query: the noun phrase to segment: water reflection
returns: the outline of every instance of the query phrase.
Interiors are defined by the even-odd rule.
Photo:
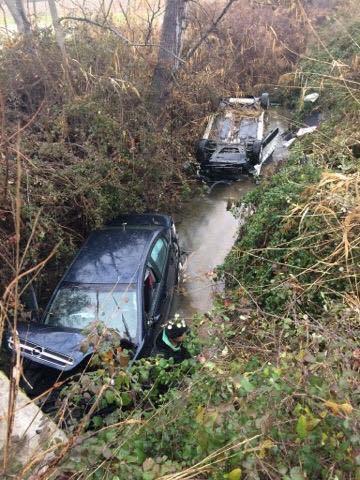
[[[214,292],[219,289],[212,279],[212,273],[216,266],[221,264],[235,242],[239,222],[227,208],[229,201],[238,201],[249,191],[254,187],[254,182],[244,177],[244,179],[229,186],[223,184],[219,184],[212,188],[210,194],[193,200],[182,213],[181,217],[177,221],[181,247],[188,253],[184,279],[176,296],[173,310],[189,318],[195,313],[204,313],[212,308]]]

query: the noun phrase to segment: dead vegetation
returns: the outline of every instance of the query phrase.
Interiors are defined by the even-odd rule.
[[[343,303],[350,308],[355,308],[360,315],[358,267],[358,263],[360,251],[360,199],[359,195],[360,179],[358,172],[352,175],[329,172],[324,172],[319,183],[305,190],[303,203],[292,208],[284,225],[284,229],[292,229],[295,222],[298,229],[298,236],[295,243],[291,248],[307,248],[311,245],[312,254],[319,260],[298,275],[304,275],[309,272],[316,272],[316,279],[303,286],[304,291],[320,289],[325,296],[328,292],[331,296],[335,291],[331,286],[331,277],[338,282],[348,284],[345,288],[346,292],[342,298]],[[310,217],[316,219],[317,233],[308,227]]]

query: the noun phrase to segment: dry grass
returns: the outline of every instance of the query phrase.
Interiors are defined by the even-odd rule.
[[[316,279],[303,288],[303,293],[316,288],[327,289],[327,282],[337,274],[337,280],[348,282],[347,293],[344,297],[344,302],[359,306],[359,276],[358,261],[360,253],[360,199],[359,195],[360,181],[359,173],[348,175],[330,172],[324,172],[319,183],[305,190],[302,203],[293,207],[285,220],[284,229],[290,229],[297,225],[299,234],[296,240],[297,248],[302,248],[303,243],[309,245],[308,241],[312,238],[311,245],[312,253],[318,258],[317,262],[310,267],[300,272],[299,276],[312,272],[316,273]],[[315,233],[313,228],[308,228],[312,223],[312,219],[318,220],[318,233]]]

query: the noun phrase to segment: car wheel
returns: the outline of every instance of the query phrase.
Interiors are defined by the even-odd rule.
[[[260,98],[260,105],[264,110],[268,110],[270,105],[269,96],[269,94],[267,93],[262,93],[261,97]]]
[[[203,139],[198,142],[196,149],[196,157],[197,161],[201,164],[207,163],[212,154],[215,150],[217,145],[216,142],[207,139]]]

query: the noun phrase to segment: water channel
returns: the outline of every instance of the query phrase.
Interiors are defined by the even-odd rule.
[[[173,307],[173,313],[178,313],[185,318],[190,318],[196,313],[205,313],[211,309],[215,293],[220,291],[223,285],[215,283],[211,276],[215,268],[222,264],[236,240],[241,218],[236,218],[228,209],[229,203],[238,202],[251,190],[257,187],[254,180],[244,176],[243,178],[229,185],[219,184],[209,188],[208,193],[192,199],[175,219],[182,249],[187,253],[182,282],[175,296]],[[285,113],[279,110],[271,113],[269,130],[278,127],[281,134],[288,129],[289,121]],[[263,166],[262,175],[266,176],[269,166],[283,158],[287,153],[283,146],[282,138],[280,137],[271,162]]]

